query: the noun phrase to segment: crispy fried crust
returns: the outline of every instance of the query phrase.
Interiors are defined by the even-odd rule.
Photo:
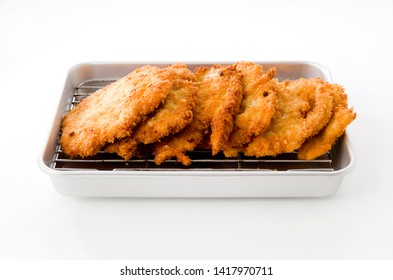
[[[154,144],[153,149],[153,154],[155,155],[154,162],[158,165],[169,159],[176,156],[177,160],[187,166],[191,164],[191,160],[186,154],[187,151],[191,151],[195,148],[198,143],[202,141],[204,132],[202,123],[196,122],[194,117],[193,122],[183,130],[176,134],[163,139],[163,140]]]
[[[138,150],[137,149],[139,142],[133,137],[125,137],[125,138],[118,140],[115,142],[105,147],[105,152],[111,153],[115,153],[119,155],[125,159],[126,160],[128,160],[136,154]]]
[[[154,146],[155,163],[160,164],[166,160],[174,156],[185,165],[189,165],[191,161],[185,153],[194,149],[202,140],[207,131],[211,128],[211,133],[210,142],[212,146],[212,153],[215,154],[219,152],[228,138],[233,128],[234,117],[237,113],[239,108],[242,96],[242,90],[241,77],[233,67],[225,67],[216,65],[210,68],[201,67],[195,70],[196,76],[199,83],[199,88],[196,106],[194,110],[194,117],[191,123],[181,132],[167,138]]]
[[[245,150],[245,155],[258,157],[267,156],[275,156],[281,153],[285,153],[292,152],[300,147],[307,138],[312,136],[319,132],[327,123],[331,117],[333,105],[333,99],[329,92],[329,85],[318,79],[305,80],[307,79],[300,79],[295,81],[288,81],[277,84],[279,88],[276,112],[268,129],[253,140]]]
[[[132,128],[136,126],[144,115],[148,114],[157,108],[170,92],[172,84],[169,80],[166,72],[156,67],[148,66],[143,66],[117,81],[97,91],[82,101],[72,110],[65,115],[62,124],[62,135],[60,140],[64,153],[72,158],[77,156],[84,157],[94,155],[107,143],[112,143],[117,139],[123,138],[129,136]]]
[[[106,152],[116,153],[128,160],[137,153],[137,147],[139,143],[150,144],[155,142],[168,135],[178,132],[191,122],[193,117],[192,110],[195,106],[198,87],[196,83],[194,74],[183,64],[176,64],[165,68],[169,75],[172,83],[172,88],[165,101],[154,113],[143,121],[136,127],[131,136],[119,140],[105,148]]]
[[[204,100],[200,117],[203,123],[210,123],[211,129],[210,143],[211,143],[213,155],[217,154],[224,146],[228,139],[234,125],[234,116],[237,115],[243,95],[243,89],[241,81],[241,75],[238,74],[235,67],[231,66],[227,67],[215,66],[209,69],[203,67],[196,69],[197,80],[201,81],[200,90],[201,97],[205,99]]]
[[[334,105],[332,117],[326,127],[317,135],[307,140],[302,146],[299,150],[298,157],[300,159],[307,160],[311,160],[323,155],[329,151],[337,140],[344,132],[346,127],[356,118],[356,114],[352,109],[348,109],[347,96],[344,92],[343,87],[337,85],[333,85],[330,92],[333,97],[333,101]]]
[[[198,87],[195,82],[195,78],[192,72],[184,65],[174,65],[166,69],[169,71],[173,71],[173,87],[167,98],[161,108],[160,107],[154,116],[143,123],[138,128],[135,133],[135,137],[141,142],[145,144],[153,143],[164,137],[179,131],[192,121],[193,116],[192,111],[195,106]]]
[[[237,71],[242,74],[242,82],[244,91],[240,109],[238,114],[235,119],[235,126],[225,146],[224,151],[225,156],[230,157],[236,157],[241,149],[250,141],[252,137],[257,136],[266,129],[267,129],[275,112],[275,107],[277,96],[277,90],[276,81],[273,80],[276,73],[276,68],[271,68],[264,72],[261,65],[256,64],[249,62],[240,62],[235,65]]]
[[[326,153],[344,132],[346,127],[356,118],[356,113],[348,107],[347,96],[341,86],[324,82],[320,79],[301,79],[279,82],[275,77],[275,69],[271,68],[264,72],[261,66],[250,62],[240,62],[228,67],[217,65],[210,68],[200,67],[193,73],[183,64],[175,64],[161,69],[150,66],[144,66],[89,96],[64,116],[62,123],[62,132],[60,143],[65,154],[71,158],[92,156],[104,147],[106,152],[115,152],[127,160],[134,156],[140,157],[152,149],[155,163],[160,164],[170,158],[175,157],[186,166],[192,163],[186,153],[196,148],[211,149],[213,156],[223,150],[226,157],[235,157],[241,151],[247,156],[273,156],[298,150],[298,159],[312,160]]]

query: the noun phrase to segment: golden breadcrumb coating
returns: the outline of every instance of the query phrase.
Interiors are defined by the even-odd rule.
[[[331,86],[319,79],[301,79],[294,81],[278,82],[278,98],[276,108],[276,112],[268,129],[252,140],[244,152],[246,156],[254,156],[258,157],[267,156],[275,156],[281,153],[287,153],[292,152],[300,147],[307,138],[312,136],[319,132],[327,123],[332,115],[333,99],[329,92]]]
[[[145,144],[153,143],[164,137],[179,131],[192,121],[193,116],[192,111],[195,106],[198,87],[195,82],[195,78],[192,72],[184,65],[173,65],[166,70],[175,72],[172,79],[173,85],[172,89],[164,103],[157,111],[154,115],[145,122],[141,124],[135,132],[135,137],[141,142]]]
[[[112,143],[117,139],[128,137],[131,133],[131,129],[137,125],[143,116],[155,110],[168,95],[172,86],[167,73],[159,68],[150,66],[144,66],[132,72],[126,76],[111,84],[97,91],[83,100],[73,109],[65,115],[62,124],[61,146],[65,154],[72,158],[77,156],[84,157],[90,156],[96,154],[106,143]]]
[[[236,157],[245,145],[255,136],[257,136],[266,129],[267,129],[275,112],[275,107],[277,96],[277,90],[276,81],[274,80],[276,72],[275,68],[271,68],[264,72],[262,66],[251,62],[240,62],[235,64],[236,70],[242,74],[242,81],[244,92],[239,112],[235,119],[235,126],[224,148],[224,154],[228,157]]]
[[[191,123],[183,130],[176,134],[165,139],[154,146],[155,163],[160,164],[170,158],[175,157],[185,165],[189,165],[191,162],[189,158],[185,153],[193,150],[202,140],[204,136],[210,129],[211,133],[210,141],[213,155],[219,152],[228,138],[233,128],[234,117],[238,111],[242,97],[242,91],[241,76],[233,66],[224,67],[216,65],[210,68],[201,67],[195,70],[196,76],[199,83],[199,87],[196,106],[194,110],[194,117]]]
[[[102,149],[106,152],[115,153],[128,160],[134,157],[143,158],[149,153],[154,155],[154,162],[158,165],[173,157],[186,166],[192,162],[188,154],[196,148],[210,150],[213,156],[223,151],[225,157],[235,157],[242,152],[246,156],[260,157],[271,156],[298,151],[298,160],[312,160],[327,153],[349,125],[356,117],[354,110],[348,108],[347,96],[342,86],[325,82],[318,78],[289,80],[281,82],[275,78],[276,71],[274,67],[263,71],[262,66],[251,62],[239,62],[229,66],[215,65],[209,68],[200,67],[191,72],[185,64],[174,64],[160,69],[149,65],[141,67],[115,82],[95,92],[83,100],[64,116],[62,121],[60,143],[63,151],[69,158],[93,156]]]
[[[298,157],[299,159],[310,160],[314,159],[326,153],[331,149],[333,145],[344,132],[346,127],[356,118],[356,114],[353,110],[348,108],[347,100],[347,96],[344,92],[344,88],[338,85],[332,85],[330,93],[333,97],[333,101],[334,107],[332,116],[328,123],[319,134],[309,139],[303,144],[299,150]]]
[[[175,64],[163,69],[168,71],[170,79],[172,83],[172,88],[164,102],[159,108],[137,126],[134,130],[131,136],[119,140],[105,148],[106,152],[116,153],[128,160],[134,156],[137,152],[137,147],[139,143],[150,144],[158,141],[164,137],[179,131],[192,121],[193,116],[192,111],[195,106],[198,87],[196,83],[194,74],[187,68],[185,64]]]

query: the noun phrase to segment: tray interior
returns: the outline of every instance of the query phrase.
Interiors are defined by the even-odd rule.
[[[242,154],[235,158],[226,158],[221,154],[212,157],[210,150],[196,150],[188,154],[192,160],[192,164],[187,167],[173,159],[159,165],[155,165],[150,151],[147,147],[140,158],[125,161],[119,156],[101,151],[95,156],[82,159],[70,159],[62,152],[59,140],[61,135],[60,126],[62,117],[82,100],[92,93],[142,65],[130,65],[122,64],[117,66],[96,64],[98,65],[82,65],[73,69],[68,77],[59,108],[44,155],[44,161],[47,166],[55,170],[107,170],[160,171],[164,170],[179,171],[185,170],[190,171],[206,170],[233,171],[294,171],[298,170],[305,171],[323,171],[330,172],[344,168],[349,163],[350,159],[345,135],[336,143],[330,152],[314,160],[309,161],[297,159],[297,153],[282,154],[276,157],[265,157],[261,158],[247,157]],[[330,76],[327,72],[312,64],[268,64],[263,65],[265,69],[272,66],[276,66],[279,79],[295,79],[301,77],[318,77],[330,81]],[[203,64],[193,64],[192,69]],[[162,63],[161,67],[167,65]]]

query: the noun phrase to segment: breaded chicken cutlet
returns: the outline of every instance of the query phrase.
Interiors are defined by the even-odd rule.
[[[312,160],[328,152],[347,127],[356,117],[356,113],[348,107],[347,96],[341,86],[325,82],[318,78],[281,81],[275,78],[276,70],[271,68],[264,71],[261,65],[250,62],[239,62],[229,66],[215,65],[209,68],[203,67],[190,71],[185,64],[176,64],[161,68],[145,66],[135,70],[126,76],[96,92],[83,100],[63,117],[60,142],[63,152],[70,158],[92,156],[101,150],[112,153],[116,153],[126,160],[136,157],[144,157],[148,154],[154,154],[154,162],[158,165],[173,157],[185,165],[191,165],[191,160],[188,153],[197,148],[210,150],[213,156],[222,151],[225,157],[235,157],[240,153],[253,157],[276,156],[280,154],[298,151],[298,159]]]
[[[244,151],[244,155],[257,157],[270,156],[275,156],[282,153],[289,153],[299,149],[306,139],[318,133],[328,122],[332,114],[333,102],[333,97],[329,94],[330,86],[319,79],[301,79],[294,81],[278,82],[278,98],[276,108],[276,112],[268,129],[252,140]]]
[[[303,144],[299,150],[298,155],[298,159],[310,160],[314,159],[325,154],[331,149],[333,145],[344,132],[346,127],[356,118],[356,114],[352,109],[348,109],[347,96],[344,92],[344,87],[337,85],[332,85],[330,93],[333,97],[333,113],[331,118],[326,126],[315,136],[310,138]]]
[[[77,157],[86,157],[96,154],[105,144],[114,142],[115,140],[130,136],[132,128],[136,126],[144,116],[155,110],[169,94],[172,87],[167,71],[151,66],[144,66],[132,72],[126,76],[111,84],[97,91],[83,100],[73,109],[64,116],[62,123],[62,133],[60,141],[63,150],[65,154],[72,158]]]
[[[155,163],[160,164],[170,158],[175,157],[185,165],[189,165],[191,161],[185,152],[194,150],[197,145],[202,141],[205,134],[211,129],[210,141],[213,155],[217,154],[223,147],[227,140],[233,128],[234,118],[238,111],[242,97],[243,91],[241,80],[241,76],[233,66],[222,66],[216,65],[210,68],[201,67],[195,70],[196,77],[199,84],[199,88],[197,98],[197,102],[194,110],[192,122],[182,131],[155,144],[153,148],[153,152],[155,156]]]
[[[240,62],[235,64],[236,69],[242,76],[242,83],[244,91],[239,113],[236,115],[234,128],[224,148],[224,154],[228,157],[236,157],[243,148],[253,137],[257,136],[262,132],[267,129],[275,112],[275,108],[277,96],[277,90],[276,81],[274,80],[276,72],[275,68],[271,68],[264,72],[261,65],[250,62]]]
[[[172,87],[167,97],[162,105],[142,122],[133,130],[132,135],[119,140],[112,144],[108,145],[105,149],[106,152],[116,153],[125,159],[128,160],[137,154],[138,144],[150,144],[158,141],[164,137],[178,132],[191,122],[193,117],[192,111],[195,106],[198,87],[195,81],[195,75],[187,68],[185,64],[174,64],[163,69],[169,73]]]

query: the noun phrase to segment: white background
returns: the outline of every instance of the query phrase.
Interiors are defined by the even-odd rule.
[[[0,120],[1,126],[0,148],[0,259],[335,259],[393,259],[393,182],[392,124],[393,80],[392,76],[393,54],[393,1],[248,1],[144,1],[0,1],[0,89],[1,99]],[[46,140],[68,70],[74,64],[92,61],[199,61],[251,60],[259,61],[302,60],[319,62],[331,70],[334,81],[345,86],[351,105],[355,107],[358,117],[348,130],[356,155],[356,167],[345,179],[337,195],[321,199],[79,199],[64,197],[55,191],[48,177],[37,167],[37,160]]]

